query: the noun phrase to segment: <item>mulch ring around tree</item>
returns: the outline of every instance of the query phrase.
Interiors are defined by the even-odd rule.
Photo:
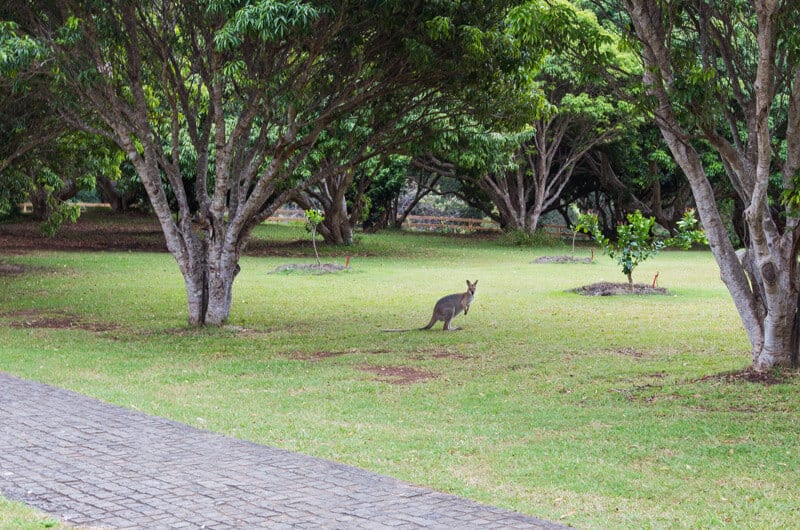
[[[627,283],[597,282],[593,284],[573,289],[570,291],[581,295],[592,296],[635,295],[670,295],[667,289],[644,284],[635,284],[631,285]]]
[[[343,265],[331,263],[324,263],[320,264],[286,264],[278,266],[268,274],[287,273],[294,273],[319,274],[334,273],[349,270],[349,268]]]
[[[555,256],[542,256],[534,260],[532,263],[537,264],[560,263],[592,263],[593,259],[589,257],[579,258],[574,256],[566,255],[559,255]]]

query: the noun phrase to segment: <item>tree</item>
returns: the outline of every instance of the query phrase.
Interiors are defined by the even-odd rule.
[[[423,161],[426,171],[463,181],[462,198],[496,220],[503,229],[535,232],[542,214],[559,207],[561,194],[568,185],[577,165],[590,150],[614,139],[635,119],[630,105],[612,96],[611,90],[597,71],[626,57],[615,49],[613,36],[598,25],[593,13],[577,9],[569,2],[555,1],[542,4],[527,3],[514,9],[509,17],[512,29],[522,41],[534,46],[546,44],[548,52],[541,65],[527,73],[535,80],[536,90],[530,94],[529,107],[519,112],[519,117],[526,119],[524,130],[494,129],[483,123],[473,123],[445,136]]]
[[[88,2],[66,0],[62,2],[30,2],[18,8],[19,25],[53,51],[53,80],[75,96],[75,107],[62,109],[63,116],[75,125],[107,136],[122,148],[140,176],[186,285],[190,325],[222,325],[230,314],[232,288],[242,250],[253,228],[289,199],[324,177],[299,171],[322,133],[343,120],[392,97],[403,98],[417,109],[449,100],[468,100],[475,112],[489,112],[499,93],[513,94],[522,62],[536,60],[536,53],[521,53],[519,45],[502,32],[507,5],[506,1],[418,3],[399,0],[376,3],[299,1],[159,0],[137,3],[124,1]],[[186,157],[185,138],[194,166],[189,174],[181,169],[180,160]],[[89,118],[78,109],[90,109]]]
[[[31,186],[29,166],[35,158],[36,149],[56,138],[64,132],[64,128],[56,121],[45,96],[47,88],[39,83],[36,73],[46,53],[40,44],[20,31],[17,24],[9,21],[0,21],[0,215],[6,215],[15,211],[19,202],[27,201]]]
[[[43,222],[42,231],[51,236],[65,220],[75,221],[81,212],[77,205],[65,203],[80,191],[94,189],[97,177],[113,178],[118,172],[121,152],[111,143],[96,135],[69,130],[58,116],[57,108],[70,97],[52,93],[45,77],[46,53],[41,44],[22,33],[16,23],[0,22],[0,86],[3,90],[0,99],[0,214],[13,212],[18,202],[28,201],[32,203],[33,217]]]
[[[309,174],[319,174],[321,178],[292,198],[303,209],[319,207],[325,212],[325,217],[320,226],[320,232],[327,244],[352,245],[354,228],[361,220],[366,192],[380,169],[378,165],[387,152],[399,149],[401,145],[418,135],[420,125],[430,123],[442,119],[441,115],[424,105],[415,112],[424,112],[424,119],[408,119],[408,115],[417,105],[397,100],[392,94],[389,101],[382,101],[356,116],[350,116],[323,132],[318,139],[305,164]]]
[[[324,216],[322,211],[315,209],[304,210],[307,218],[307,224],[311,235],[312,243],[318,267],[321,264],[316,245],[316,238],[318,226],[324,221]]]
[[[374,175],[365,193],[365,220],[363,224],[365,230],[375,230],[383,228],[400,228],[402,221],[398,223],[400,207],[399,202],[408,177],[409,163],[409,158],[401,155],[391,155],[375,162]],[[372,172],[371,168],[367,168],[366,171]]]
[[[542,214],[558,205],[561,195],[568,184],[578,163],[593,149],[620,136],[624,123],[629,126],[634,120],[624,104],[602,93],[600,85],[589,80],[580,83],[581,74],[561,57],[551,55],[538,78],[550,105],[532,124],[530,134],[526,135],[515,151],[513,167],[483,175],[478,185],[493,199],[508,227],[535,233]]]
[[[671,233],[675,232],[684,212],[693,205],[689,184],[669,153],[657,128],[648,121],[640,121],[637,126],[630,127],[615,141],[592,150],[582,159],[575,171],[573,178],[576,183],[577,193],[569,190],[562,199],[576,203],[583,209],[590,209],[598,212],[603,231],[607,234],[613,234],[617,223],[623,222],[628,214],[638,210],[647,216],[653,216],[658,224]]]
[[[695,243],[707,243],[704,232],[696,227],[695,210],[687,209],[677,224],[678,228],[676,235],[670,238],[664,238],[657,234],[655,217],[646,217],[638,210],[626,216],[627,222],[616,225],[616,239],[612,241],[603,235],[599,227],[597,213],[591,212],[580,214],[574,230],[590,234],[606,253],[620,265],[628,280],[629,287],[633,289],[634,285],[632,275],[637,266],[669,245],[687,250]]]
[[[800,188],[797,176],[800,169],[800,48],[796,29],[800,20],[800,13],[792,2],[777,0],[756,0],[749,2],[666,1],[626,0],[596,3],[610,19],[618,16],[620,8],[630,17],[620,27],[631,30],[642,59],[644,88],[649,108],[673,156],[687,177],[714,256],[750,340],[753,369],[765,370],[797,361],[800,293],[797,266],[800,212],[796,206]],[[742,206],[746,253],[740,262],[726,231],[708,170],[698,145],[708,145],[715,151]]]

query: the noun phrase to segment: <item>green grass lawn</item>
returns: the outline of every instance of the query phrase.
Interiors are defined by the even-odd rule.
[[[770,385],[748,382],[734,374],[749,365],[749,344],[709,252],[663,252],[634,271],[635,281],[650,284],[655,273],[667,296],[586,297],[568,291],[594,282],[626,280],[611,259],[600,254],[593,264],[533,264],[537,256],[571,253],[571,248],[505,248],[488,239],[386,233],[362,236],[355,248],[322,247],[323,260],[341,263],[351,254],[351,270],[335,274],[271,273],[280,264],[313,261],[311,245],[289,245],[293,257],[243,257],[229,326],[222,329],[188,329],[184,286],[174,260],[168,254],[43,252],[1,257],[3,262],[28,266],[27,274],[0,277],[0,370],[82,392],[116,404],[238,437],[356,465],[423,485],[583,528],[775,528],[795,525],[800,475],[797,373],[785,371]],[[384,329],[425,326],[438,297],[466,289],[465,279],[480,280],[471,313],[453,321],[464,330],[386,333]],[[307,236],[300,227],[262,226],[251,249],[276,248]],[[589,249],[578,248],[576,256],[589,256]]]

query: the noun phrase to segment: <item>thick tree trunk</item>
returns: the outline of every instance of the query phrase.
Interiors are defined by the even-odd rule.
[[[317,207],[315,203],[320,205],[325,217],[319,227],[319,232],[326,243],[340,245],[352,245],[355,222],[351,217],[348,211],[346,196],[348,189],[353,181],[353,170],[347,170],[336,173],[329,174],[316,185],[295,197],[295,202],[305,210]]]
[[[347,203],[344,195],[331,202],[324,219],[320,226],[320,231],[326,243],[341,245],[353,245],[353,226],[352,221],[348,213]]]
[[[506,230],[528,230],[529,222],[528,200],[531,192],[531,187],[526,183],[525,168],[521,163],[518,168],[501,173],[486,175],[479,182],[479,186],[489,197],[499,213],[500,223]]]
[[[99,176],[96,180],[98,189],[104,202],[109,203],[113,211],[118,213],[128,211],[134,199],[134,194],[130,192],[119,192],[116,183],[107,177],[103,176]]]
[[[77,193],[77,185],[73,179],[67,179],[63,181],[60,189],[49,192],[41,185],[37,181],[34,175],[31,175],[31,179],[34,183],[34,188],[30,196],[32,207],[32,214],[33,218],[39,221],[46,221],[54,211],[53,205],[70,199],[74,198]]]
[[[216,237],[212,230],[201,236],[189,229],[188,232],[182,229],[178,245],[191,250],[176,256],[186,286],[189,318],[189,324],[193,326],[213,325],[217,326],[222,325],[229,319],[234,281],[240,269],[238,262],[238,245],[231,246],[224,241],[224,237]]]
[[[777,34],[776,15],[777,3],[757,1],[752,4],[757,18],[758,62],[754,77],[733,79],[732,83],[752,86],[752,93],[741,94],[747,121],[736,134],[740,135],[746,129],[747,141],[730,143],[725,135],[708,127],[700,131],[722,158],[732,184],[745,206],[744,221],[748,251],[740,263],[723,226],[711,185],[689,135],[682,129],[666,87],[673,79],[672,58],[668,50],[667,28],[662,25],[662,11],[658,4],[642,0],[626,0],[626,5],[637,34],[644,44],[645,82],[658,102],[655,114],[658,125],[673,155],[690,182],[696,205],[712,251],[720,268],[721,276],[729,290],[751,344],[753,369],[764,371],[779,365],[790,365],[796,354],[796,335],[798,293],[796,232],[799,219],[787,209],[784,228],[775,223],[769,204],[771,172],[776,163],[780,163],[784,178],[783,189],[794,189],[791,180],[800,166],[800,145],[796,132],[800,124],[800,88],[793,86],[787,122],[787,156],[785,161],[773,159],[773,132],[770,128],[770,110],[776,96],[775,89],[776,71],[775,54]],[[733,50],[724,46],[720,52],[724,55]],[[800,70],[796,70],[795,79],[800,78]],[[729,61],[737,60],[726,55]]]
[[[543,210],[543,206],[541,202],[537,199],[534,204],[529,213],[528,222],[528,229],[533,236],[538,228],[539,221],[542,215]]]

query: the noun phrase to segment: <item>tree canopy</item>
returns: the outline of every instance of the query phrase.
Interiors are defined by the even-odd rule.
[[[754,368],[763,370],[797,360],[799,286],[797,268],[800,217],[792,199],[798,195],[797,174],[800,167],[800,67],[796,29],[800,15],[792,1],[758,0],[751,2],[652,2],[640,0],[596,2],[604,16],[630,35],[631,46],[639,51],[643,65],[642,86],[643,106],[649,110],[676,161],[688,179],[709,242],[751,342]],[[713,175],[720,163],[743,213],[741,232],[746,249],[740,261],[723,222]],[[703,155],[710,149],[716,156],[714,161]]]
[[[415,117],[409,125],[418,130],[443,116],[435,110],[447,108],[507,121],[525,92],[529,67],[537,62],[541,52],[507,32],[507,15],[519,2],[366,2],[162,0],[134,3],[120,0],[105,2],[29,2],[21,6],[4,5],[3,14],[17,23],[21,34],[37,41],[48,52],[47,80],[69,96],[60,101],[59,117],[71,125],[109,138],[123,150],[141,178],[166,237],[167,244],[186,280],[190,323],[219,324],[226,321],[240,253],[254,227],[292,196],[318,182],[326,172],[309,173],[302,170],[320,135],[346,120],[370,119],[370,136],[358,138],[374,149],[396,137],[382,128],[396,128],[398,116]]]

